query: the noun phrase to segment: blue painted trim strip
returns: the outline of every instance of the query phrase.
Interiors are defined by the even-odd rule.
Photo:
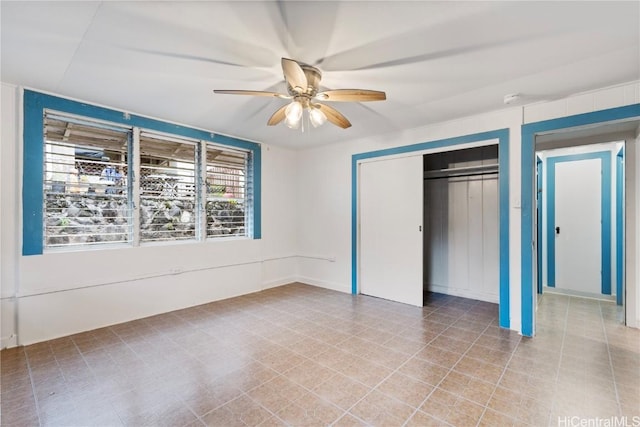
[[[261,181],[261,167],[262,163],[261,156],[261,149],[252,150],[252,163],[253,193],[253,239],[261,239],[261,206],[262,202]]]
[[[612,166],[611,151],[605,153],[602,163],[601,185],[602,189],[601,218],[602,252],[601,250],[602,276],[601,293],[605,295],[611,295],[612,259],[612,255],[611,251],[612,245],[612,234],[611,236],[612,224],[611,210],[612,204]]]
[[[261,149],[260,144],[189,127],[178,125],[106,108],[24,89],[24,120],[23,141],[24,147],[23,172],[23,255],[38,255],[43,253],[43,190],[42,192],[44,147],[43,120],[44,110],[48,109],[145,129],[206,141],[250,151],[253,155],[254,197],[254,238],[259,239],[261,235]]]
[[[547,163],[547,186],[549,196],[547,202],[547,253],[548,287],[555,287],[555,262],[556,258],[555,253],[555,168],[558,163],[585,160],[596,159],[601,161],[601,269],[601,294],[611,295],[611,168],[611,151],[602,151],[562,156],[549,157]]]
[[[36,255],[42,253],[44,237],[43,204],[44,151],[43,120],[43,106],[42,99],[37,93],[25,90],[23,106],[24,110],[24,122],[23,137],[24,141],[23,156],[23,188],[22,192],[23,204],[23,255]]]
[[[640,103],[616,108],[527,124],[521,127],[521,249],[521,331],[524,336],[534,336],[534,325],[533,251],[532,247],[533,237],[533,193],[535,186],[534,176],[535,160],[535,135],[538,133],[613,121],[630,119],[640,117]]]
[[[543,225],[542,223],[543,201],[543,162],[541,158],[537,156],[536,160],[537,172],[536,201],[537,203],[537,238],[536,242],[537,256],[537,292],[542,295],[543,273],[543,266],[542,259],[543,255],[542,251],[543,237],[542,229]]]
[[[623,305],[624,262],[624,145],[617,154],[616,161],[616,301],[617,305]]]
[[[556,265],[554,261],[556,258],[555,231],[556,217],[556,212],[555,208],[550,206],[555,205],[556,195],[556,186],[550,184],[556,182],[556,167],[547,167],[547,248],[547,286],[551,288],[555,288],[556,274]]]
[[[509,184],[509,129],[505,129],[495,132],[499,133],[499,207],[499,267],[500,271],[499,276],[499,326],[503,328],[510,328],[510,280],[509,259],[510,253],[509,249],[510,241],[509,237],[510,223],[509,193],[510,189]]]
[[[547,167],[547,228],[546,232],[547,246],[547,287],[555,287],[555,185],[551,184],[555,182],[555,167]]]
[[[453,147],[462,144],[498,139],[499,151],[499,190],[500,230],[499,234],[500,244],[500,270],[499,325],[504,328],[509,328],[510,324],[509,311],[510,311],[509,282],[509,172],[509,129],[504,129],[486,132],[392,148],[356,154],[352,155],[351,169],[352,179],[351,185],[352,197],[352,222],[351,226],[352,252],[352,294],[358,294],[358,278],[357,274],[358,266],[357,242],[358,234],[358,163],[363,160],[368,159],[428,150],[445,147]]]
[[[357,155],[353,155],[351,165],[351,177],[352,175],[351,190],[352,199],[351,208],[351,241],[352,245],[351,258],[351,264],[352,268],[351,275],[352,284],[351,288],[353,296],[358,293],[357,283],[358,261],[357,253],[358,239],[358,173],[359,172]]]

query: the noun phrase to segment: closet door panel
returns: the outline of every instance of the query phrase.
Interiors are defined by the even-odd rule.
[[[483,204],[482,208],[483,228],[483,275],[481,292],[486,295],[492,295],[497,302],[499,295],[499,189],[498,180],[497,175],[489,175],[483,178]]]
[[[483,277],[483,240],[484,236],[483,231],[483,185],[481,176],[474,176],[467,179],[468,191],[468,207],[467,211],[468,229],[468,257],[469,261],[468,282],[465,289],[470,290],[475,293],[481,292]]]
[[[439,286],[446,286],[449,280],[448,253],[448,186],[446,180],[424,180],[425,192],[425,250],[424,279],[427,289],[434,285]]]
[[[446,287],[457,289],[466,289],[468,281],[468,266],[469,262],[468,251],[468,202],[467,185],[466,181],[462,181],[454,178],[449,180],[449,225],[448,229],[449,251],[449,282]]]
[[[360,234],[360,293],[418,306],[423,306],[423,235],[422,231],[424,202],[423,197],[423,156],[408,157],[368,162],[360,165],[359,208]]]

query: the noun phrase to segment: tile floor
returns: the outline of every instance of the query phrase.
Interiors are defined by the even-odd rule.
[[[531,340],[497,327],[497,305],[431,293],[422,309],[370,297],[349,295],[300,284],[291,285],[139,320],[25,347],[1,351],[1,424],[21,426],[55,425],[66,426],[203,426],[303,426],[322,425],[427,426],[432,425],[487,426],[516,425],[573,425],[568,417],[603,418],[640,415],[640,332],[616,324],[617,308],[611,303],[547,294],[542,297],[538,312],[538,336]]]

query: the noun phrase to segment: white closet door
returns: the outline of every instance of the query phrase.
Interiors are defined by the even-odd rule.
[[[555,233],[556,288],[560,288],[600,294],[601,290],[601,181],[602,166],[598,158],[578,161],[556,163],[555,186],[555,226],[559,228],[559,233]]]
[[[359,204],[360,234],[360,293],[418,306],[423,306],[423,240],[422,236],[423,206],[423,160],[422,155],[402,158],[376,161],[360,164]]]
[[[483,276],[481,292],[489,300],[499,301],[499,235],[500,231],[499,216],[499,181],[497,175],[488,175],[483,178],[482,228],[483,234],[483,252],[482,256],[483,262]]]

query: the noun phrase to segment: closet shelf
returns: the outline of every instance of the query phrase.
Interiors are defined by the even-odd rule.
[[[472,166],[458,167],[442,169],[424,171],[424,179],[436,179],[454,177],[472,176],[476,175],[493,174],[497,174],[499,170],[499,165],[497,164],[491,164]]]

